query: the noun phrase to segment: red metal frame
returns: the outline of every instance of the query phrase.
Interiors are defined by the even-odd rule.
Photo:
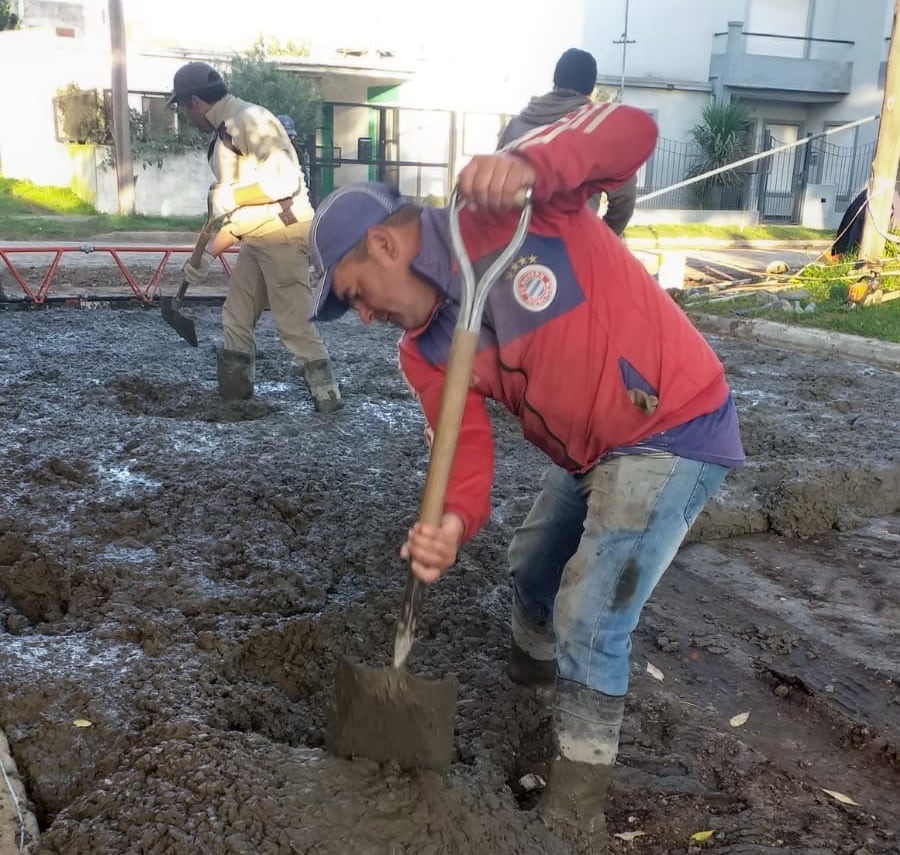
[[[109,253],[135,297],[144,303],[150,303],[155,299],[167,262],[173,253],[192,253],[193,247],[102,245],[85,244],[77,246],[48,246],[44,244],[31,246],[0,247],[0,255],[15,280],[30,301],[37,305],[43,304],[51,291],[59,264],[65,253],[78,252],[86,254],[97,252]],[[24,279],[9,256],[15,254],[35,254],[54,253],[53,258],[37,290],[33,290]],[[125,253],[152,253],[162,253],[162,257],[146,285],[140,285],[127,267],[121,255]],[[218,257],[228,277],[231,273],[231,267],[225,254],[237,253],[237,248],[231,248]]]

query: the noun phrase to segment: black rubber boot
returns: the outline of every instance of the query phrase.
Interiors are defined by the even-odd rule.
[[[511,640],[508,667],[508,675],[513,682],[524,686],[547,689],[552,689],[556,679],[556,659],[544,660],[534,658],[522,649],[513,637]]]
[[[255,374],[255,354],[229,350],[222,348],[217,351],[217,375],[220,394],[224,400],[248,400],[253,397]]]
[[[301,374],[312,398],[316,411],[324,413],[332,412],[341,408],[343,403],[338,385],[333,375],[330,363],[327,359],[308,362],[302,367]]]
[[[556,679],[556,671],[555,640],[551,626],[535,622],[525,611],[514,589],[511,613],[511,641],[508,665],[508,675],[513,682],[528,687],[552,690]]]
[[[605,818],[607,796],[618,747],[620,729],[624,712],[624,696],[610,696],[573,681],[557,678],[554,720],[557,754],[551,764],[547,786],[538,805],[539,813],[546,824],[561,836],[574,841],[586,851],[598,851],[607,841]]]

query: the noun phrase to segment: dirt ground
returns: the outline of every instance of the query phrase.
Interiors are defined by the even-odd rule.
[[[417,855],[571,853],[580,842],[553,837],[530,809],[537,794],[524,786],[549,733],[544,701],[512,685],[505,675],[509,610],[505,546],[534,497],[543,461],[502,411],[494,410],[497,462],[492,518],[447,577],[428,591],[410,667],[427,678],[455,674],[460,684],[453,765],[446,779],[330,757],[322,747],[329,698],[338,657],[387,666],[405,572],[396,550],[414,516],[427,462],[420,412],[396,372],[395,332],[346,319],[322,327],[347,402],[342,412],[316,415],[266,314],[260,324],[257,397],[227,406],[216,395],[213,349],[220,331],[216,306],[189,305],[202,344],[195,350],[179,340],[153,309],[107,307],[0,311],[0,474],[0,720],[43,832],[31,851],[77,855],[129,853],[291,853]],[[634,638],[632,689],[608,818],[611,853],[900,853],[900,576],[900,464],[897,453],[897,375],[877,368],[712,337],[735,390],[750,465],[732,473],[649,603]],[[843,804],[825,790],[843,793],[858,804]]]

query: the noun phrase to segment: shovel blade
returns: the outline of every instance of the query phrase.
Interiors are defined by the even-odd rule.
[[[449,768],[453,747],[453,727],[458,687],[455,677],[433,681],[419,678],[402,669],[388,668],[374,669],[342,659],[338,665],[326,732],[326,748],[335,755],[346,757],[366,757],[379,762],[395,761],[402,769],[429,769],[444,775]]]
[[[172,297],[161,297],[161,313],[164,321],[174,329],[178,334],[182,338],[193,347],[197,347],[198,345],[194,321],[178,312],[174,305],[174,301]]]

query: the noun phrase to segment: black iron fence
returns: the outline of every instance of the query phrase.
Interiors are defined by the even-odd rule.
[[[700,147],[696,143],[678,141],[660,137],[653,153],[642,167],[638,175],[638,185],[637,192],[639,196],[655,192],[676,184],[688,178],[690,171],[700,160],[702,155]],[[646,202],[638,203],[639,208],[689,209],[700,207],[694,185],[690,185],[661,194]]]
[[[800,213],[803,193],[807,184],[831,184],[837,187],[836,203],[840,211],[868,180],[874,155],[875,142],[860,146],[838,146],[816,137],[807,143],[745,165],[734,172],[738,180],[727,186],[718,187],[702,182],[682,186],[640,202],[636,206],[643,209],[722,210],[759,210],[762,219],[797,221]],[[705,156],[696,143],[660,138],[653,153],[638,173],[637,197],[652,194],[686,180],[696,173]],[[766,132],[753,155],[777,148],[783,143]]]
[[[868,181],[875,152],[875,143],[854,147],[834,145],[823,139],[816,139],[810,143],[808,156],[809,160],[807,169],[808,183],[836,185],[838,189],[837,200],[842,203],[848,203]]]

